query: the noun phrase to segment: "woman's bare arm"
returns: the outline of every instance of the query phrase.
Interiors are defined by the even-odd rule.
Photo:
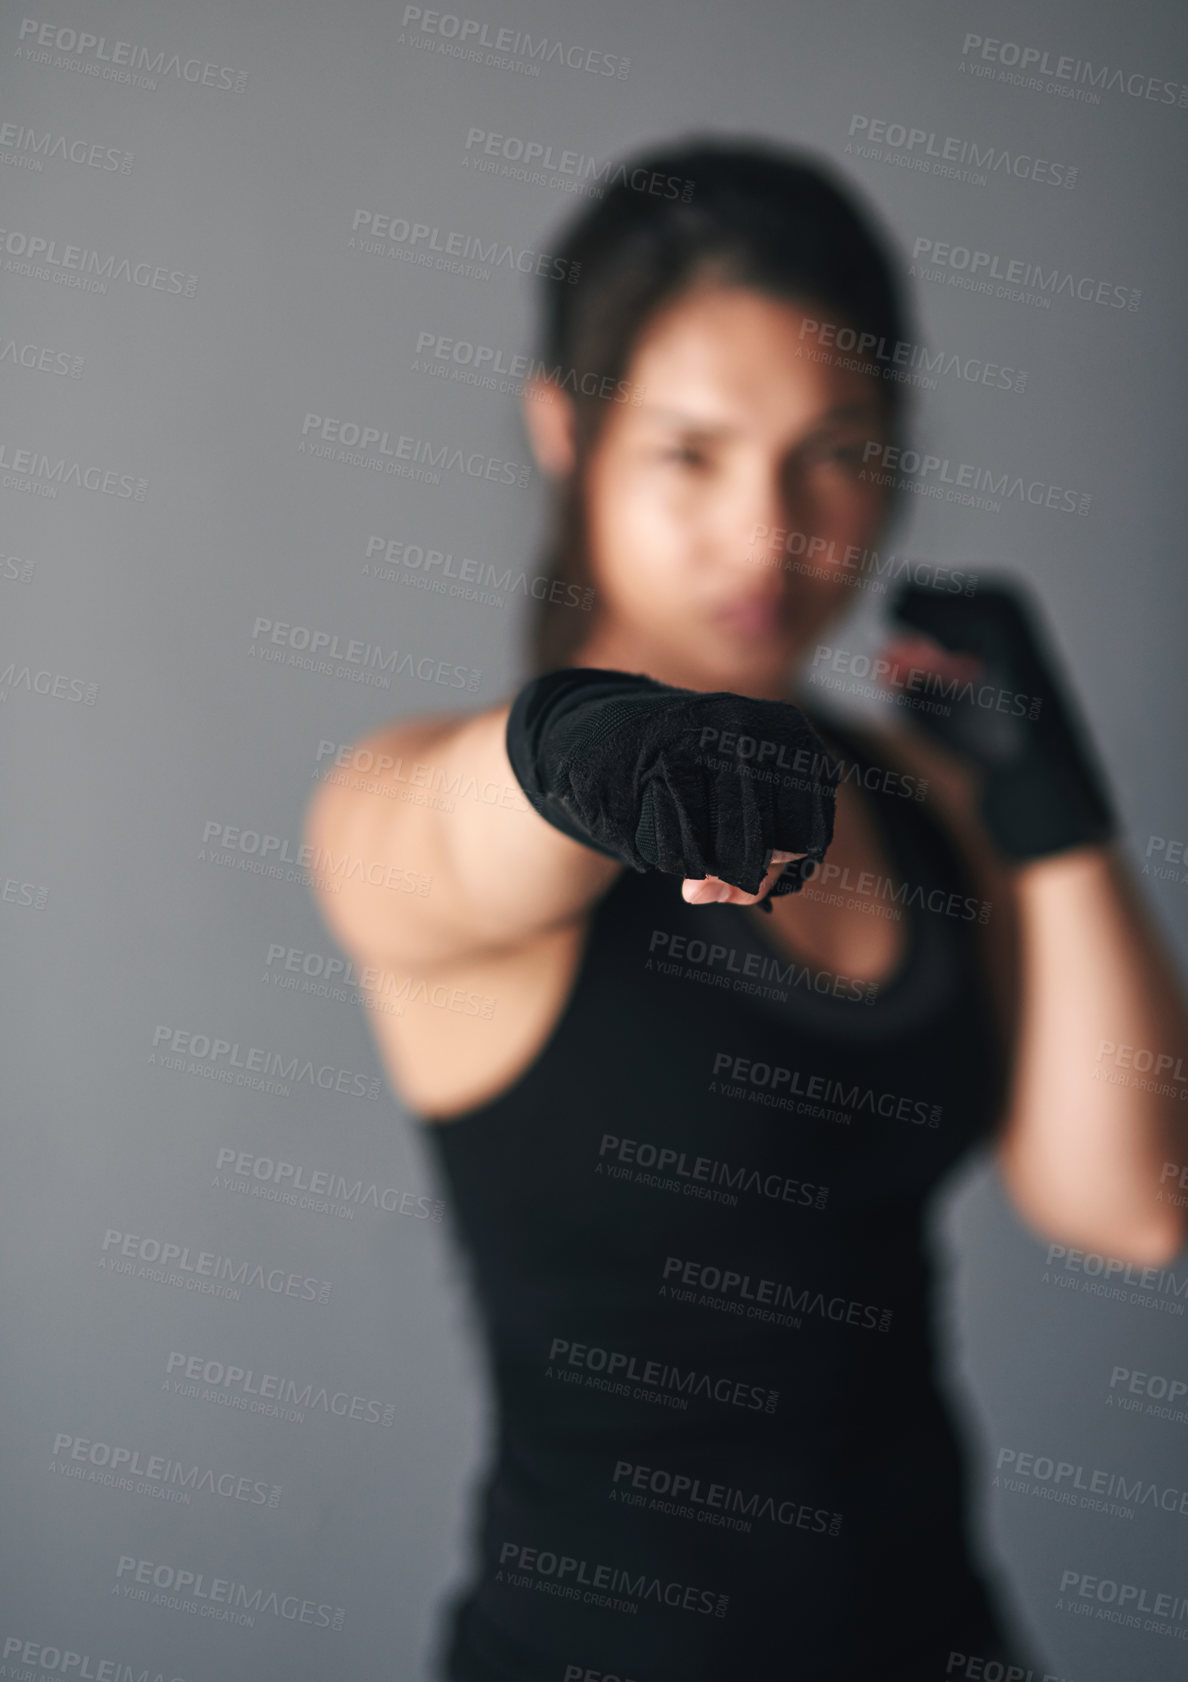
[[[626,867],[564,835],[532,810],[509,763],[504,741],[511,700],[481,713],[401,721],[387,725],[342,752],[308,806],[305,837],[318,858],[347,856],[363,867],[339,870],[318,899],[329,928],[348,952],[429,968],[483,951],[513,949],[550,929],[577,920]],[[416,872],[430,881],[424,895],[385,885],[398,871]]]
[[[1118,848],[1099,845],[1036,861],[1014,872],[1022,932],[1021,1033],[1012,1108],[999,1154],[1005,1179],[1019,1209],[1055,1240],[1153,1268],[1170,1265],[1185,1243],[1185,1222],[1177,1206],[1163,1199],[1163,1173],[1188,1161],[1182,1061],[1188,1042],[1188,1007],[1172,958]],[[1158,1078],[1173,1067],[1180,1077]],[[1151,1069],[1149,1076],[1123,1071]]]
[[[511,951],[535,937],[577,920],[627,866],[569,838],[537,814],[527,800],[509,763],[505,743],[510,701],[483,713],[394,722],[343,751],[308,808],[305,837],[318,859],[329,856],[341,866],[325,879],[319,900],[329,928],[349,952],[427,967],[442,965],[482,952]],[[685,879],[684,897],[693,901],[716,890],[726,903],[754,904],[765,894],[788,860],[804,855],[775,849],[756,895],[716,878]],[[406,872],[430,878],[426,894],[402,892],[384,883],[407,880]]]
[[[986,945],[1012,1051],[1012,1087],[996,1150],[1005,1186],[1022,1220],[1049,1241],[1094,1251],[1143,1267],[1169,1265],[1185,1243],[1185,1219],[1161,1189],[1188,1161],[1188,1133],[1181,1083],[1120,1072],[1129,1067],[1160,1069],[1180,1068],[1188,1036],[1188,1013],[1179,979],[1164,942],[1116,848],[1088,846],[1012,868],[996,857],[975,814],[973,783],[967,770],[937,746],[899,732],[892,740],[901,760],[930,778],[929,798],[941,808],[992,909]]]

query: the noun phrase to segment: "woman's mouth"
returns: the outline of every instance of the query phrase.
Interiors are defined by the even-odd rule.
[[[714,616],[717,623],[728,630],[751,639],[761,639],[770,637],[782,629],[783,617],[780,598],[761,598],[727,603],[717,609]]]

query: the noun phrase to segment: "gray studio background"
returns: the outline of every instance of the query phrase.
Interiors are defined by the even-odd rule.
[[[62,3],[44,11],[5,6],[0,31],[2,158],[0,677],[6,815],[0,848],[4,1090],[0,1676],[51,1676],[59,1649],[190,1682],[423,1677],[441,1599],[464,1566],[469,1496],[486,1429],[465,1298],[422,1141],[384,1083],[358,1003],[280,986],[287,953],[338,956],[291,858],[326,742],[345,744],[391,717],[496,704],[521,678],[522,594],[493,605],[424,592],[364,571],[374,537],[534,572],[545,504],[535,470],[524,487],[446,470],[437,484],[302,453],[305,416],[332,417],[515,464],[531,461],[515,398],[414,370],[419,333],[531,352],[536,282],[506,266],[465,274],[350,245],[360,211],[544,254],[575,195],[467,164],[471,128],[602,158],[696,131],[752,134],[817,146],[874,200],[909,263],[916,238],[965,245],[1140,291],[1136,310],[1061,297],[1047,309],[923,280],[915,293],[925,343],[1027,372],[1021,392],[944,376],[921,403],[919,438],[947,455],[1092,496],[1087,516],[1005,500],[997,513],[916,497],[898,546],[953,568],[1025,570],[1040,592],[1125,811],[1135,868],[1188,836],[1181,744],[1185,719],[1182,404],[1184,104],[1115,91],[1072,99],[971,71],[970,33],[1184,87],[1188,30],[1179,7],[795,0],[786,5],[467,0],[457,15],[627,60],[612,75],[545,62],[536,76],[439,51],[449,36],[405,32],[399,4]],[[1176,1486],[1186,1483],[1184,1421],[1111,1405],[1114,1368],[1186,1378],[1185,1266],[1127,1303],[1089,1293],[1089,1275],[1052,1270],[979,1158],[953,1182],[939,1218],[952,1266],[953,1379],[969,1401],[984,1540],[1051,1671],[1074,1682],[1172,1682],[1186,1645],[1059,1609],[1065,1569],[1184,1595],[1188,1515],[1145,1507],[1127,1520],[992,1486],[1003,1447]],[[1077,171],[1072,188],[1002,174],[974,184],[846,150],[856,116],[1012,148]],[[396,675],[384,689],[261,658],[261,618],[477,670],[474,691]],[[243,1285],[238,1301],[113,1268],[127,1236],[226,1256],[296,1286]],[[264,1588],[291,1610],[240,1627],[139,1593],[126,1561]],[[162,1060],[179,1032],[331,1071],[276,1092],[224,1083]],[[245,1152],[365,1188],[331,1212],[249,1195],[254,1179],[224,1166]],[[1142,888],[1184,958],[1188,896],[1179,870]],[[130,266],[98,292],[62,284],[70,244]],[[280,1378],[309,1396],[299,1420],[241,1405]],[[878,598],[858,591],[851,647],[873,647]],[[197,1469],[188,1502],[163,1498],[166,1460]],[[271,875],[245,869],[244,833],[274,838]],[[38,455],[80,470],[51,497]],[[187,1387],[186,1373],[252,1372]],[[72,52],[68,29],[104,38]]]

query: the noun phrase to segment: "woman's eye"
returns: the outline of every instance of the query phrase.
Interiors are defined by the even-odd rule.
[[[704,465],[706,459],[702,453],[689,446],[677,446],[661,450],[661,459],[691,466],[699,466]]]
[[[861,466],[865,460],[866,440],[829,446],[825,449],[824,454],[827,460],[849,466]]]

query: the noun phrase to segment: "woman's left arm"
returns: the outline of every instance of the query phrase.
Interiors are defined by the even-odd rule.
[[[1174,1189],[1188,1158],[1188,1009],[1176,970],[1125,862],[1111,844],[1074,849],[1002,871],[998,878],[1014,901],[1019,995],[1011,1089],[998,1154],[1005,1182],[1020,1215],[1051,1239],[1145,1266],[1167,1265],[1183,1248],[1186,1223]]]
[[[992,910],[986,952],[1007,1039],[1010,1073],[998,1155],[1006,1186],[1021,1217],[1050,1240],[1144,1266],[1168,1264],[1185,1244],[1185,1219],[1174,1190],[1188,1157],[1188,1007],[1176,968],[1117,843],[1121,828],[1102,772],[1033,603],[1018,582],[994,582],[968,601],[915,585],[900,592],[895,615],[908,628],[892,646],[920,663],[909,684],[927,687],[929,672],[953,704],[918,714],[925,731],[911,731],[911,749],[941,754],[935,789]]]

